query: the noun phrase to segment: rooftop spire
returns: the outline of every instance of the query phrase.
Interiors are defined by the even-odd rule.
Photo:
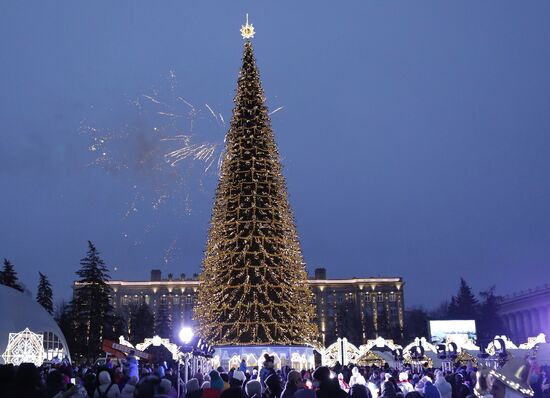
[[[246,15],[246,24],[241,26],[240,33],[241,31],[241,36],[246,40],[252,38],[254,38],[255,33],[253,25],[249,23],[248,16],[248,12]]]

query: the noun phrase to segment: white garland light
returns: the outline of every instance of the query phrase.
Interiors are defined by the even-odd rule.
[[[9,333],[9,342],[4,353],[1,355],[5,363],[17,366],[23,363],[32,363],[37,366],[41,366],[44,360],[43,334],[38,334],[34,333],[27,328],[22,331],[17,333]]]

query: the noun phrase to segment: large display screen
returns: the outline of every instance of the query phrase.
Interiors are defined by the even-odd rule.
[[[475,341],[477,337],[476,334],[476,327],[475,320],[429,320],[429,327],[430,335],[432,343],[443,343],[448,341],[458,343],[463,342],[469,339]]]

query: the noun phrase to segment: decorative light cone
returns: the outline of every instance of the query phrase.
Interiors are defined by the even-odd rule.
[[[199,333],[202,338],[216,346],[225,345],[295,345],[312,344],[317,338],[316,328],[312,321],[313,313],[312,300],[295,225],[289,203],[279,155],[274,138],[250,38],[255,33],[248,21],[241,30],[245,43],[230,129],[226,136],[226,152],[221,169],[201,277],[195,316],[199,323]]]

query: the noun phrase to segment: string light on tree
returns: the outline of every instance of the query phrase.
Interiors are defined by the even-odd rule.
[[[292,345],[315,344],[317,331],[313,323],[312,293],[309,287],[296,229],[287,196],[280,158],[273,134],[250,38],[254,36],[254,29],[248,21],[241,27],[241,35],[246,40],[231,123],[226,138],[226,154],[223,160],[203,266],[195,315],[199,323],[199,336],[215,345]]]

